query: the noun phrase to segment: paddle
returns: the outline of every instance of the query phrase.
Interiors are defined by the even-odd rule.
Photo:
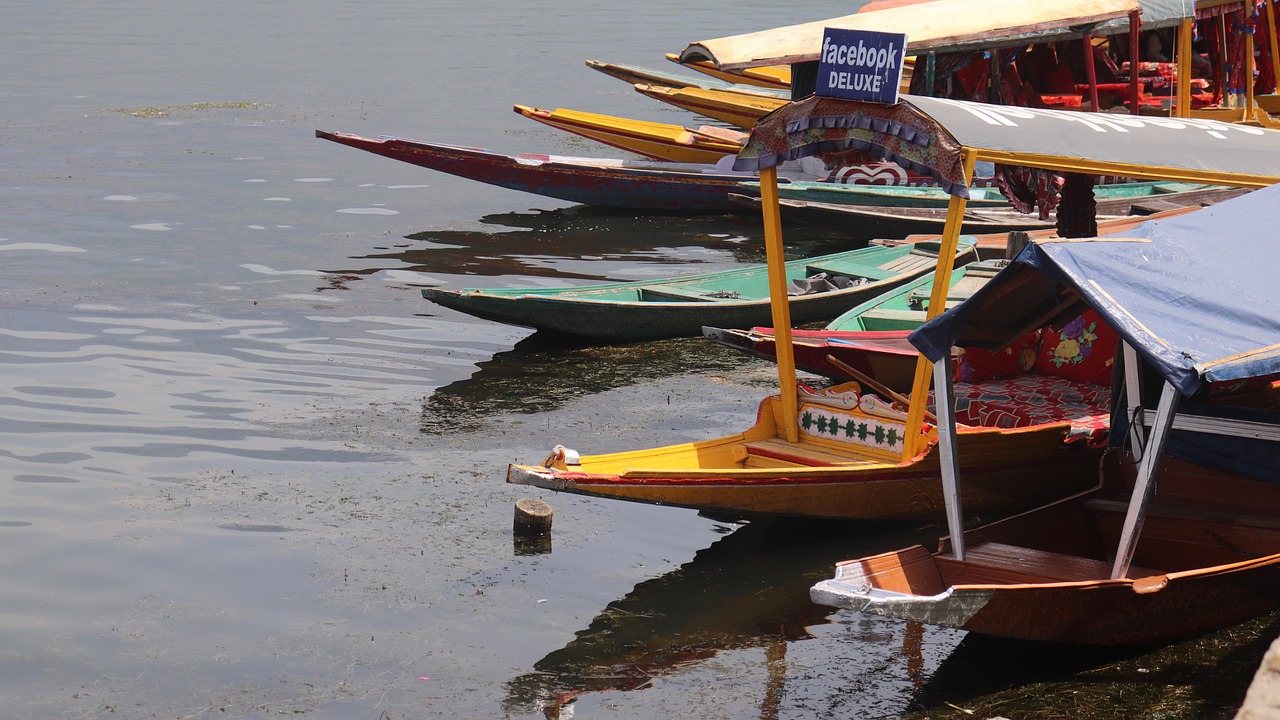
[[[884,385],[873,378],[845,363],[828,353],[827,360],[844,372],[862,384],[898,403],[909,406],[911,402],[908,398]],[[926,409],[924,413],[925,418],[937,424],[937,417]]]

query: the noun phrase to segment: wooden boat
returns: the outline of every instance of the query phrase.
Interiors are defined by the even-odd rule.
[[[898,393],[910,393],[919,354],[907,339],[910,331],[858,331],[848,332],[794,329],[792,333],[792,350],[795,366],[799,370],[845,382],[858,379],[846,369],[851,367],[863,376],[870,377]],[[704,337],[719,344],[772,362],[776,360],[776,337],[771,327],[754,327],[748,330],[706,326],[702,329]]]
[[[536,154],[507,155],[481,149],[389,137],[373,139],[350,134],[316,130],[317,137],[423,167],[498,186],[567,201],[612,208],[649,211],[720,212],[738,211],[741,207],[727,199],[728,191],[748,175],[713,165],[589,158]],[[798,163],[785,170],[798,179],[816,179],[822,175],[806,172]]]
[[[741,77],[735,76],[733,81],[727,81],[705,74],[698,78],[694,78],[678,73],[624,64],[606,63],[587,59],[586,66],[633,85],[638,84],[677,88],[696,88],[754,93],[789,98],[789,89],[781,87],[766,87],[743,82]]]
[[[665,57],[671,61],[717,79],[731,83],[743,83],[764,88],[791,89],[791,67],[786,65],[750,67],[734,71],[721,70],[715,63],[707,61],[685,61],[680,55],[668,53]]]
[[[779,197],[783,199],[860,206],[926,208],[946,208],[950,196],[928,177],[916,174],[913,178],[915,185],[908,181],[882,185],[863,184],[853,185],[822,181],[792,182],[779,188]],[[1236,189],[1166,181],[1135,181],[1097,185],[1093,189],[1094,199],[1102,205],[1102,215],[1134,214],[1133,207],[1138,206],[1138,214],[1149,214],[1157,209],[1196,204],[1237,195]],[[994,186],[994,179],[986,178],[970,190],[969,208],[1010,207],[1008,199]],[[744,181],[739,185],[744,195],[760,196],[759,181]]]
[[[1067,4],[1026,3],[1019,0],[935,0],[927,11],[909,4],[893,7],[870,5],[856,14],[690,43],[676,58],[684,66],[742,74],[761,66],[790,65],[817,61],[823,44],[823,31],[828,27],[898,33],[908,31],[907,56],[990,47],[996,41],[1008,44],[1058,41],[1078,38],[1104,24],[1124,23],[1130,13],[1141,11],[1144,23],[1150,23],[1166,8],[1147,8],[1132,0],[1084,0]]]
[[[835,578],[816,584],[811,595],[819,603],[1017,639],[1096,644],[1147,644],[1168,642],[1255,617],[1280,606],[1280,325],[1280,295],[1269,275],[1280,253],[1266,241],[1280,193],[1275,187],[1213,207],[1176,223],[1146,222],[1126,237],[1032,245],[1009,268],[961,306],[921,327],[912,340],[935,365],[935,377],[947,377],[950,347],[993,347],[1016,337],[1034,319],[1070,317],[1085,306],[1120,334],[1124,392],[1097,488],[1014,517],[965,532],[962,525],[965,470],[944,473],[951,533],[933,554],[918,546],[840,563]],[[956,432],[953,400],[942,382],[938,395],[939,432],[944,438]],[[1223,253],[1223,242],[1246,245]]]
[[[1003,107],[910,96],[891,106],[813,97],[787,105],[757,124],[734,166],[761,173],[774,328],[778,334],[779,394],[763,399],[754,426],[738,434],[670,446],[599,455],[584,455],[560,444],[540,465],[511,465],[507,482],[595,496],[698,508],[728,514],[771,514],[872,519],[950,519],[944,497],[955,495],[936,479],[956,472],[940,463],[942,442],[966,479],[964,497],[968,510],[987,513],[1034,506],[1035,498],[1063,497],[1070,488],[1094,483],[1097,454],[1084,443],[1066,441],[1082,433],[1093,438],[1105,426],[1106,404],[1081,401],[1075,408],[1052,404],[1025,427],[990,427],[986,413],[953,434],[938,435],[926,421],[932,366],[920,360],[905,411],[844,385],[813,394],[797,383],[791,346],[792,326],[785,290],[775,167],[784,158],[830,153],[832,148],[856,146],[887,154],[906,166],[927,171],[953,194],[929,305],[932,315],[942,312],[954,263],[948,244],[957,243],[975,163],[993,160],[1093,174],[1260,187],[1280,181],[1279,136],[1234,125],[1124,122],[1080,122],[1080,113]],[[1003,389],[1028,388],[1023,378],[1009,378]],[[907,128],[913,138],[928,138],[925,143],[903,141]],[[847,157],[835,154],[825,159],[835,165]],[[1039,398],[1047,388],[1029,388]]]
[[[886,238],[902,238],[915,234],[938,234],[943,230],[947,216],[947,208],[926,207],[920,208],[840,204],[780,199],[779,206],[783,220],[842,233],[859,240]],[[966,234],[988,234],[1050,229],[1056,224],[1053,219],[1040,220],[1036,215],[1023,214],[1009,207],[987,207],[965,211],[963,229]],[[732,192],[727,196],[731,202],[757,212],[761,212],[761,198]]]
[[[487,319],[534,328],[541,331],[608,341],[628,341],[699,335],[704,325],[744,328],[767,322],[771,316],[767,267],[753,266],[737,269],[668,279],[561,288],[422,289],[422,296],[441,305]],[[795,318],[816,321],[830,318],[855,305],[931,271],[937,262],[937,242],[913,246],[861,248],[836,254],[790,261],[785,268],[788,282],[802,283],[814,292],[792,296],[789,301]],[[958,247],[960,263],[974,258],[971,244]]]
[[[885,206],[782,199],[780,205],[785,220],[850,234],[890,238],[916,234],[941,233],[948,217],[945,206]],[[1207,205],[1244,193],[1238,188],[1199,185],[1189,183],[1139,182],[1098,186],[1094,188],[1098,221],[1102,222],[1131,214],[1145,215],[1176,207]],[[963,227],[965,233],[989,233],[1038,230],[1054,227],[1056,221],[1018,212],[1010,207],[995,205],[966,211]],[[732,193],[730,199],[753,209],[759,206],[758,198]],[[864,198],[871,195],[854,190],[849,196]],[[920,188],[921,195],[927,194],[928,188]],[[985,200],[987,190],[981,189]]]
[[[788,184],[779,188],[779,197],[784,200],[814,202],[871,207],[946,208],[950,196],[926,175],[908,176],[907,172],[899,168],[904,177],[898,182],[883,185],[867,184],[850,185],[824,181],[812,181]],[[996,187],[975,187],[970,190],[969,206],[977,208],[1010,207],[1008,200]],[[760,193],[759,181],[745,181],[739,184],[739,194],[757,198]]]
[[[792,345],[795,367],[810,373],[844,381],[858,379],[846,369],[851,367],[866,377],[870,377],[896,391],[905,393],[910,391],[919,354],[907,340],[907,334],[925,321],[931,288],[934,282],[933,273],[928,273],[868,300],[833,320],[822,330],[792,330]],[[776,338],[772,328],[758,327],[746,330],[705,326],[703,336],[717,343],[770,360],[776,359]],[[1003,259],[966,264],[953,271],[947,302],[948,308],[958,304],[982,286],[1007,263]]]
[[[523,116],[549,126],[653,159],[676,162],[713,164],[727,156],[736,154],[741,148],[747,134],[738,131],[711,126],[688,128],[677,125],[645,121],[566,109],[547,110],[516,104],[513,109]]]
[[[720,90],[690,88],[675,88],[636,84],[636,91],[646,96],[743,129],[750,129],[761,117],[786,104],[787,99]]]

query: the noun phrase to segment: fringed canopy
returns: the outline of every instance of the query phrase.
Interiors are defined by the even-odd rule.
[[[842,164],[840,156],[863,153],[894,162],[912,171],[934,177],[948,193],[968,198],[959,143],[939,124],[905,101],[891,105],[863,103],[813,96],[775,110],[757,123],[734,165],[737,171],[755,171],[802,157],[821,156],[830,164]]]

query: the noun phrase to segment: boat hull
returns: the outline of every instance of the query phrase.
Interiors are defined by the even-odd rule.
[[[792,330],[793,359],[796,367],[806,372],[842,381],[855,380],[844,368],[830,359],[835,359],[897,392],[909,393],[920,353],[906,339],[910,331],[850,331]],[[770,361],[776,361],[776,340],[772,328],[755,327],[750,330],[704,326],[703,333],[710,340]]]
[[[372,139],[344,133],[334,133],[317,130],[317,137],[415,165],[497,186],[572,202],[611,208],[648,211],[723,212],[741,211],[740,207],[726,198],[735,184],[750,176],[716,173],[710,165],[654,168],[608,161],[541,155],[511,156],[478,149],[393,138]]]
[[[744,517],[783,516],[872,520],[937,522],[945,517],[936,444],[920,456],[904,462],[868,459],[868,455],[851,452],[840,458],[827,454],[821,461],[812,444],[803,442],[789,444],[777,437],[774,415],[781,403],[776,396],[763,401],[757,425],[744,434],[716,440],[605,456],[582,456],[580,466],[559,466],[549,457],[550,466],[511,465],[507,482],[596,497],[692,508],[723,515]],[[965,480],[965,507],[981,514],[1013,512],[1079,491],[1095,477],[1099,452],[1079,443],[1065,445],[1068,430],[1064,424],[1012,430],[970,429],[959,434],[960,467]]]
[[[766,267],[754,267],[688,276],[661,281],[618,283],[567,288],[422,289],[423,297],[438,304],[485,319],[534,328],[546,332],[612,342],[699,336],[705,326],[746,328],[771,322],[772,315]],[[827,287],[824,291],[788,297],[792,321],[800,323],[827,320],[926,274],[937,263],[936,244],[931,247],[866,248],[786,262],[785,275],[788,280],[813,278],[818,274],[851,278],[849,287]],[[973,258],[972,245],[964,244],[957,255],[959,265]]]
[[[821,604],[1021,640],[1115,645],[1171,642],[1243,621],[1280,607],[1280,524],[1273,519],[1277,492],[1271,488],[1244,491],[1238,513],[1213,513],[1214,501],[1230,495],[1210,470],[1167,458],[1156,504],[1150,508],[1128,578],[1110,579],[1109,548],[1119,533],[1127,503],[1105,486],[966,533],[966,561],[953,560],[948,546],[932,555],[919,546],[839,564],[837,577],[814,585],[810,597]],[[1002,563],[991,562],[991,547],[1001,548]],[[1117,458],[1110,454],[1102,465],[1116,472]],[[1079,537],[1094,532],[1099,536],[1087,543]]]

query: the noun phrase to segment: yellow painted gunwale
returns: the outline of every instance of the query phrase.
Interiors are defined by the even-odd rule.
[[[694,163],[714,163],[741,150],[742,145],[705,136],[682,126],[612,116],[560,108],[547,110],[516,104],[514,110],[527,118],[555,128],[594,140],[610,146],[660,160]]]

